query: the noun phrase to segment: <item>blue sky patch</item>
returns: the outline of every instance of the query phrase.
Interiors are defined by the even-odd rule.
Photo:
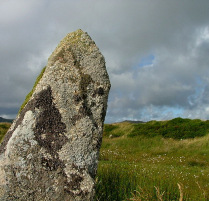
[[[142,58],[139,64],[139,67],[147,66],[148,65],[152,65],[155,58],[156,57],[152,54],[151,54],[147,56]]]

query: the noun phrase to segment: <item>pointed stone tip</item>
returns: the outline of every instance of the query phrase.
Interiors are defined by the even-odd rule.
[[[84,30],[78,29],[76,31],[68,33],[60,42],[58,46],[57,46],[58,48],[62,46],[68,44],[68,46],[71,42],[71,44],[75,44],[79,42],[81,39],[81,37],[83,34],[88,35],[87,32],[82,31]]]
[[[78,29],[75,31],[71,32],[66,35],[66,36],[71,35],[77,35],[78,33],[78,35],[86,33],[86,31],[85,33],[82,29]]]
[[[74,32],[80,32],[84,33],[85,32],[81,29],[78,29]]]
[[[60,42],[54,51],[49,58],[47,66],[51,66],[57,61],[61,58],[63,58],[63,57],[67,50],[68,51],[73,51],[73,49],[76,49],[83,53],[86,52],[91,51],[90,48],[91,50],[90,46],[95,46],[95,43],[88,34],[88,33],[80,29],[77,29],[76,31],[68,33]]]

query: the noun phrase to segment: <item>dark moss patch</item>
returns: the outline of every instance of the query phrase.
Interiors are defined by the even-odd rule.
[[[84,74],[82,71],[81,65],[79,60],[77,60],[76,56],[72,48],[69,48],[69,50],[72,56],[74,65],[78,70],[79,73],[81,78],[79,79],[81,79],[79,84],[79,88],[80,92],[81,95],[86,93],[87,91],[87,87],[90,83],[94,82],[93,81],[90,75],[88,74]]]
[[[49,86],[48,88],[42,91],[35,96],[34,99],[30,100],[20,113],[19,118],[16,122],[15,128],[8,134],[8,140],[5,140],[1,149],[3,152],[5,147],[14,130],[20,125],[24,117],[26,112],[30,110],[35,112],[35,108],[39,109],[40,113],[36,120],[34,131],[35,138],[39,145],[41,147],[45,148],[52,158],[48,158],[42,157],[39,162],[42,164],[43,168],[42,172],[37,172],[38,175],[47,176],[55,174],[58,174],[61,179],[61,184],[64,188],[66,193],[67,193],[74,197],[79,196],[85,197],[88,192],[81,190],[80,184],[84,179],[82,175],[85,168],[80,168],[74,164],[72,165],[72,169],[76,170],[77,173],[73,173],[69,176],[71,177],[70,183],[67,179],[68,177],[64,171],[65,163],[59,157],[58,152],[67,141],[68,139],[65,135],[66,130],[66,126],[61,120],[61,115],[53,102],[51,87]],[[14,194],[16,194],[12,192],[18,192],[21,187],[22,187],[19,183],[15,183],[16,189],[15,189],[12,183],[11,189],[14,189],[14,190],[10,191]],[[15,172],[20,170],[14,170],[12,165],[8,171],[14,172],[14,175],[12,177],[15,182],[17,181],[17,176]],[[34,168],[37,164],[33,164]],[[26,185],[30,186],[30,182]],[[42,184],[39,186],[45,186]],[[15,198],[14,196],[11,198]]]
[[[81,106],[78,111],[78,114],[74,115],[71,119],[72,125],[75,125],[77,121],[85,117],[86,116],[90,116],[88,117],[92,116],[91,108],[87,105],[86,100],[84,100]]]
[[[74,102],[76,105],[81,104],[81,106],[79,109],[78,114],[74,115],[71,119],[72,125],[75,125],[77,121],[85,117],[86,116],[91,116],[92,114],[91,109],[89,106],[87,98],[87,89],[88,85],[92,83],[93,81],[90,75],[88,74],[84,74],[82,71],[80,63],[77,59],[75,54],[71,48],[70,50],[71,54],[74,61],[74,65],[78,70],[80,76],[79,87],[79,93],[75,94],[73,97]]]
[[[102,111],[102,117],[101,118],[103,122],[104,122],[106,114],[106,110],[103,106]]]
[[[66,126],[61,120],[61,115],[53,102],[51,87],[46,88],[48,89],[42,91],[38,94],[30,101],[28,103],[22,110],[16,122],[14,129],[8,132],[5,136],[0,146],[0,153],[4,152],[7,144],[13,133],[16,128],[21,124],[26,112],[30,110],[34,112],[36,107],[42,111],[38,118],[35,126],[34,131],[35,138],[41,147],[43,147],[50,153],[53,158],[51,160],[43,159],[43,163],[48,169],[52,170],[56,170],[59,166],[63,166],[62,160],[61,162],[58,157],[57,151],[61,149],[63,145],[67,142],[67,138],[64,134],[66,131]]]
[[[67,138],[64,134],[66,131],[66,126],[61,120],[61,115],[53,102],[52,92],[50,87],[49,87],[45,90],[41,91],[35,99],[35,107],[39,109],[41,109],[41,113],[37,119],[36,126],[35,124],[34,132],[35,138],[41,147],[43,147],[51,154],[52,158],[53,159],[43,159],[43,165],[49,169],[52,170],[57,170],[58,166],[63,167],[63,162],[59,160],[58,154],[57,151],[61,149],[63,145],[67,142]]]
[[[69,186],[71,190],[75,190],[80,189],[80,182],[84,181],[83,180],[83,177],[79,176],[81,175],[75,174],[71,174],[70,177],[71,175],[71,179],[72,181],[68,183],[68,187]]]
[[[104,89],[101,87],[100,87],[94,91],[92,97],[95,98],[97,94],[98,95],[100,96],[104,95]]]
[[[82,93],[82,94],[87,92],[87,87],[92,81],[92,79],[90,75],[88,74],[82,74],[84,73],[80,74],[81,76],[81,80],[79,84],[79,88]]]
[[[78,121],[86,116],[89,116],[93,121],[91,109],[92,105],[88,103],[87,96],[88,91],[88,87],[91,83],[95,83],[89,74],[85,74],[82,72],[82,68],[79,59],[78,61],[76,55],[71,47],[69,50],[70,51],[74,62],[74,66],[78,69],[78,72],[80,76],[79,87],[79,92],[74,95],[73,98],[74,102],[76,105],[81,104],[81,106],[79,109],[78,113],[71,118],[72,125],[75,125],[77,121]],[[101,93],[101,90],[99,90],[99,93]],[[97,125],[96,122],[95,125]],[[98,93],[97,91],[96,93]]]
[[[81,94],[83,95],[79,94],[75,94],[73,97],[74,102],[77,106],[82,100],[85,100],[87,96],[85,95],[87,94]]]
[[[85,168],[81,168],[76,165],[77,164],[72,164],[72,168],[77,171],[75,172],[77,173],[74,173],[70,174],[71,179],[69,183],[66,179],[65,184],[65,191],[72,195],[73,197],[78,196],[80,196],[85,197],[88,193],[89,192],[83,191],[82,192],[81,186],[80,188],[81,183],[84,179],[82,175],[83,175],[83,170],[84,172]]]
[[[62,162],[64,161],[58,160],[56,158],[50,159],[42,158],[41,162],[43,167],[44,167],[48,170],[53,171],[59,170],[57,169],[59,168],[63,169],[65,166],[66,165]]]

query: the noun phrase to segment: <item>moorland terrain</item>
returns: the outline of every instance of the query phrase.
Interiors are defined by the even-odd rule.
[[[198,119],[195,120],[176,118],[169,121],[152,121],[144,123],[136,123],[124,122],[104,125],[103,141],[100,152],[98,171],[96,179],[96,194],[95,201],[120,201],[124,200],[141,201],[147,200],[166,201],[184,201],[188,200],[203,201],[209,200],[209,185],[208,181],[209,175],[209,121],[202,121]],[[0,138],[1,140],[11,124],[8,123],[0,123]]]

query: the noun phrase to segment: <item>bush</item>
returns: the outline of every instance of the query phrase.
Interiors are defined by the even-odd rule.
[[[134,125],[134,129],[133,130],[129,135],[129,137],[140,136],[149,137],[153,137],[159,135],[165,137],[163,138],[183,139],[199,137],[205,136],[209,131],[209,121],[202,121],[198,119],[190,120],[192,119],[184,119],[179,117],[168,121],[151,121],[144,124],[138,124]]]
[[[103,136],[108,136],[108,138],[111,134],[112,137],[119,137],[120,135],[120,134],[112,132],[115,130],[119,128],[119,126],[117,125],[110,124],[106,124],[105,123],[104,128]]]

